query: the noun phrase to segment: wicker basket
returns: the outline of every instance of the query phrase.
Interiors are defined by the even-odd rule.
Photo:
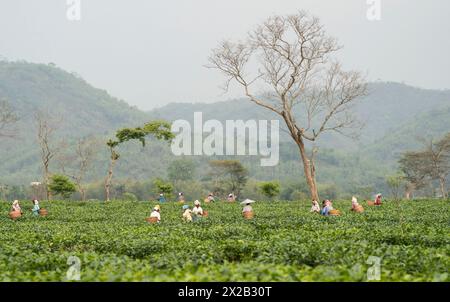
[[[45,209],[40,209],[39,211],[39,215],[44,217],[48,215],[48,211]]]
[[[21,217],[22,215],[20,211],[12,211],[9,213],[9,217],[13,220],[15,220]]]
[[[373,201],[367,201],[367,205],[370,206],[374,206],[375,204],[375,202]]]
[[[207,211],[203,211],[203,215],[201,216],[205,217],[208,217],[209,213]]]
[[[244,212],[243,215],[245,219],[253,219],[254,217],[254,213],[252,212]]]
[[[355,212],[360,213],[364,212],[364,208],[360,205],[358,206],[354,209]]]
[[[156,217],[147,217],[145,220],[149,223],[156,223],[158,222],[158,218]]]
[[[341,214],[342,213],[338,210],[334,209],[335,210],[330,210],[329,213],[329,215],[334,216],[340,216]]]

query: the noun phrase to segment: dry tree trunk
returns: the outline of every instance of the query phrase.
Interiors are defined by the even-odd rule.
[[[300,138],[296,140],[296,142],[299,148],[301,160],[302,160],[304,169],[305,177],[311,194],[311,198],[314,200],[318,201],[319,199],[317,187],[315,177],[315,170],[313,162],[309,159],[307,154],[303,140]]]
[[[447,194],[445,186],[446,180],[446,179],[441,177],[440,180],[440,188],[443,200],[447,198]]]
[[[80,193],[82,198],[82,201],[86,201],[86,190],[83,188],[79,188]]]
[[[117,159],[112,158],[110,164],[107,177],[106,176],[105,183],[105,195],[106,201],[110,201],[110,193],[111,183],[113,175],[113,169],[117,160]]]

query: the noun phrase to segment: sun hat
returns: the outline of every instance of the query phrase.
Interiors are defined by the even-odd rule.
[[[154,210],[160,210],[160,206],[158,205],[157,204],[154,208]]]
[[[189,208],[189,205],[183,205],[182,209],[185,210]]]
[[[242,202],[240,203],[243,204],[251,204],[256,202],[254,200],[246,199]]]

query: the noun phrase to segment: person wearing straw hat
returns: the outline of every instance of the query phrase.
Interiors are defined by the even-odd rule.
[[[202,210],[201,205],[199,201],[197,200],[195,200],[194,205],[194,209],[193,207],[192,213],[196,219],[197,218],[203,216],[203,208]]]
[[[183,212],[182,217],[185,222],[192,222],[192,211],[189,206],[190,205],[183,205],[182,210],[183,208]]]
[[[241,205],[245,205],[242,211],[243,215],[244,214],[247,212],[253,212],[253,208],[252,208],[251,204],[255,203],[255,201],[248,199],[247,199],[242,202],[241,201]]]
[[[153,209],[150,215],[151,218],[156,218],[158,223],[161,221],[160,208],[159,204],[158,206],[157,204]]]
[[[14,200],[11,208],[11,211],[14,212],[22,213],[22,211],[18,200]]]

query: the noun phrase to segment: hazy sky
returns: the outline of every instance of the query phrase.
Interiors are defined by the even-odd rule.
[[[218,72],[204,68],[211,49],[225,38],[243,38],[250,29],[270,15],[292,13],[302,8],[320,17],[330,34],[334,35],[344,47],[340,56],[346,68],[355,68],[368,73],[370,80],[398,81],[425,88],[450,89],[450,0],[381,0],[381,21],[369,21],[366,16],[368,5],[365,0],[224,0],[220,1],[210,0],[81,0],[81,21],[72,22],[66,18],[67,0],[0,0],[0,54],[8,59],[44,63],[52,62],[66,70],[76,72],[96,87],[108,90],[111,94],[143,109],[159,107],[170,102],[209,102],[240,96],[237,90],[224,95],[219,87],[224,80]]]

